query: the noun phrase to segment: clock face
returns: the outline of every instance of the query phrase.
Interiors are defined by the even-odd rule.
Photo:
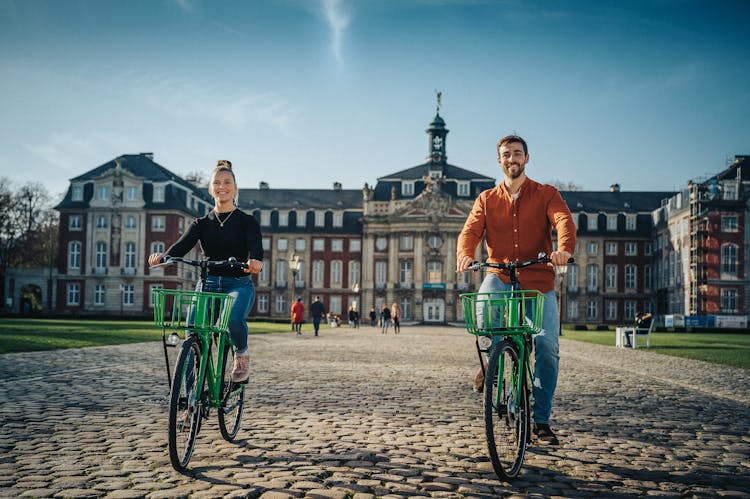
[[[442,240],[440,236],[435,235],[428,237],[428,243],[429,247],[435,249],[439,248],[442,244]]]
[[[387,238],[385,237],[378,237],[376,240],[376,249],[381,250],[383,250],[387,248]]]

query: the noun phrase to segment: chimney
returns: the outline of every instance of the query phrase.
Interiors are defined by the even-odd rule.
[[[611,185],[610,186],[610,192],[620,192],[620,185],[616,183]]]
[[[154,156],[153,152],[143,152],[139,154],[141,155],[152,161],[153,161]]]
[[[341,191],[342,189],[342,184],[339,182],[334,182],[333,185],[333,190],[336,191]]]
[[[267,182],[263,181],[262,180],[259,184],[259,189],[262,190],[269,190],[269,185]]]

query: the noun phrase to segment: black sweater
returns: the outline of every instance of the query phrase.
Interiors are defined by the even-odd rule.
[[[236,209],[227,220],[227,213],[222,213],[219,218],[225,221],[222,228],[219,223],[213,210],[203,217],[195,219],[186,232],[166,252],[167,256],[181,257],[190,251],[199,241],[204,255],[208,260],[225,260],[231,257],[235,258],[240,262],[245,262],[249,259],[263,260],[262,237],[259,224],[254,217],[240,210]],[[236,277],[247,275],[240,269],[211,269],[208,274],[221,276]]]

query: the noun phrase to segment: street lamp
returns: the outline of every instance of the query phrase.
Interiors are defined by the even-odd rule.
[[[288,258],[288,264],[292,274],[291,292],[290,311],[295,299],[295,289],[296,277],[301,265],[298,255],[294,254]]]
[[[356,299],[354,300],[353,305],[355,310],[359,311],[358,303],[359,301],[359,296],[360,286],[358,282],[356,282],[351,285],[351,289],[353,293],[357,295]]]

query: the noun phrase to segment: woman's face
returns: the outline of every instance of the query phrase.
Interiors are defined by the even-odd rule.
[[[231,203],[238,191],[233,175],[227,171],[219,171],[214,174],[209,185],[209,192],[216,201],[220,203]]]

